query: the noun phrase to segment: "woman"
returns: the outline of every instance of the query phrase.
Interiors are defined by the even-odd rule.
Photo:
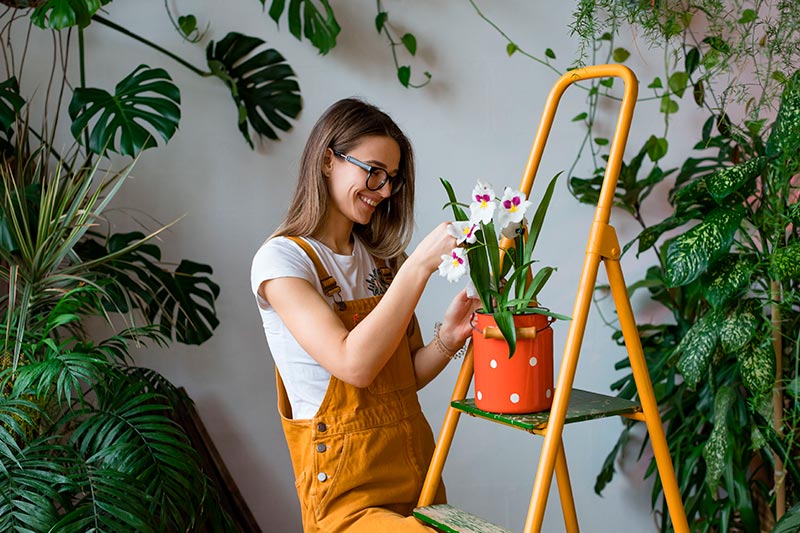
[[[314,126],[303,153],[296,192],[284,222],[254,256],[251,279],[278,374],[279,409],[293,464],[305,531],[431,531],[409,516],[416,502],[434,447],[432,432],[419,407],[416,391],[437,376],[470,334],[469,318],[478,305],[462,291],[450,304],[430,344],[424,345],[413,313],[428,279],[455,244],[444,222],[426,236],[406,259],[404,253],[413,229],[414,163],[410,142],[389,116],[373,106],[356,99],[344,99],[331,106]],[[441,486],[436,501],[445,501]]]

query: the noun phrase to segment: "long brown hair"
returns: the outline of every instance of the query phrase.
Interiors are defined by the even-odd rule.
[[[353,230],[372,255],[384,259],[399,258],[409,243],[413,229],[414,195],[414,163],[412,146],[406,136],[388,115],[374,106],[358,99],[348,98],[336,102],[325,111],[311,131],[301,158],[297,187],[286,218],[272,236],[311,236],[320,229],[324,221],[329,199],[327,181],[322,171],[325,155],[328,148],[345,153],[356,147],[363,138],[369,136],[388,136],[398,143],[401,155],[398,172],[404,179],[404,186],[399,192],[382,201],[378,206],[367,225],[355,224]]]

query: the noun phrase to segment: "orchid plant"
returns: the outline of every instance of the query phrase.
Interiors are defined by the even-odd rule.
[[[538,306],[537,296],[556,268],[545,265],[534,274],[532,267],[537,261],[532,257],[559,174],[551,180],[527,230],[526,212],[532,205],[524,192],[506,187],[501,198],[497,198],[491,184],[478,181],[472,192],[470,204],[458,203],[449,181],[440,179],[447,192],[450,202],[444,206],[452,207],[455,220],[448,229],[459,245],[443,257],[439,269],[440,275],[455,283],[469,273],[472,289],[480,299],[482,306],[479,312],[492,314],[508,345],[510,357],[516,350],[516,335],[513,318],[515,314],[534,313],[565,320],[570,318]]]

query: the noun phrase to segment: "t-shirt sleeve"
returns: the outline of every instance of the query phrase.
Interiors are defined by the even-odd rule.
[[[253,259],[251,269],[251,288],[261,304],[262,300],[257,290],[264,281],[284,277],[292,277],[304,279],[314,284],[316,275],[312,262],[301,248],[290,240],[283,237],[276,237],[266,242],[256,253]]]

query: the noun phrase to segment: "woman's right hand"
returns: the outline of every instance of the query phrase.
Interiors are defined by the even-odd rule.
[[[448,222],[443,222],[427,235],[417,246],[413,252],[409,257],[408,261],[413,261],[421,266],[427,273],[432,274],[438,267],[442,260],[441,255],[449,255],[452,249],[456,247],[456,239],[449,234],[447,229],[450,223]]]

